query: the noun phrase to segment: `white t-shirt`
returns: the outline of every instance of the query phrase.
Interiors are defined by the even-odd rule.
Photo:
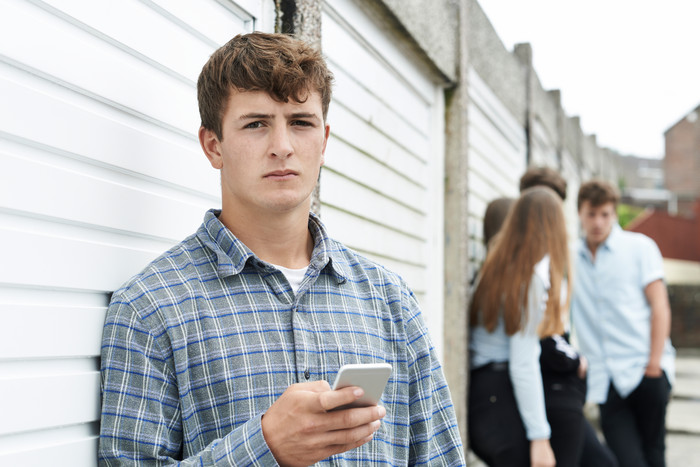
[[[273,266],[282,272],[285,276],[293,290],[294,294],[296,294],[305,276],[308,266],[298,269],[291,269],[276,265],[273,264]]]

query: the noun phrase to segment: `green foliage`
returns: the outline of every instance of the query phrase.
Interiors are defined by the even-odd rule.
[[[618,204],[617,209],[617,214],[619,222],[622,228],[626,228],[626,226],[640,214],[644,211],[644,208],[636,206],[625,204]]]
[[[618,187],[621,192],[625,192],[624,191],[627,186],[627,182],[624,176],[622,176],[618,178]]]

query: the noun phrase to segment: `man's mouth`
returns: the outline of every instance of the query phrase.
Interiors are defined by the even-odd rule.
[[[278,170],[271,172],[267,173],[264,178],[279,180],[285,180],[293,178],[299,174],[292,170]]]

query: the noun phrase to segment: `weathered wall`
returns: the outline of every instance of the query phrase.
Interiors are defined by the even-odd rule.
[[[430,61],[433,66],[451,83],[456,83],[458,79],[459,57],[459,27],[459,4],[453,0],[384,0],[380,2],[392,13],[401,26],[412,39]],[[367,4],[376,4],[380,3],[373,0],[362,0]]]
[[[489,86],[494,93],[510,111],[520,124],[524,127],[526,123],[527,97],[526,84],[526,71],[519,60],[512,53],[507,50],[483,11],[476,0],[466,0],[467,15],[465,27],[467,32],[466,47],[469,64]]]
[[[468,223],[468,149],[469,145],[468,132],[464,130],[468,121],[468,107],[469,103],[467,82],[468,70],[468,52],[466,48],[466,28],[460,27],[457,34],[458,39],[457,82],[453,90],[447,92],[445,107],[446,129],[445,173],[445,308],[445,372],[452,395],[463,443],[467,447],[467,394],[468,382],[467,359],[467,324],[466,311],[468,303],[469,282]],[[460,24],[466,24],[467,9],[461,8],[458,13]]]
[[[528,44],[518,44],[512,52],[506,49],[476,0],[466,1],[468,13],[466,23],[469,67],[473,69],[520,124],[526,133],[527,143],[527,165],[547,165],[561,170],[568,168],[565,174],[572,181],[571,185],[578,186],[580,182],[593,177],[601,177],[617,184],[618,169],[614,150],[599,147],[595,135],[587,135],[582,131],[579,116],[567,116],[561,105],[561,96],[559,90],[547,90],[543,88],[532,63],[532,56],[538,52]],[[576,193],[570,189],[569,196],[575,198]]]
[[[436,71],[438,76],[442,76],[445,87],[445,144],[444,155],[445,161],[444,214],[444,306],[443,367],[451,391],[462,438],[466,445],[466,413],[467,369],[466,360],[468,352],[466,334],[467,330],[465,310],[468,302],[468,286],[469,278],[467,244],[467,149],[468,143],[466,128],[467,124],[466,68],[467,60],[465,29],[459,26],[465,23],[466,10],[453,0],[385,0],[381,2],[362,1],[366,7],[380,15],[393,30],[403,34],[404,47],[410,47],[424,57],[428,66]]]

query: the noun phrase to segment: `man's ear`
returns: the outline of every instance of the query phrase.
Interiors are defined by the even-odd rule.
[[[223,167],[223,157],[221,149],[221,143],[213,130],[210,130],[203,127],[200,127],[198,134],[201,147],[213,168],[220,169]]]
[[[322,149],[320,165],[323,166],[325,162],[325,153],[330,133],[330,127],[328,124],[325,125],[324,138]]]

